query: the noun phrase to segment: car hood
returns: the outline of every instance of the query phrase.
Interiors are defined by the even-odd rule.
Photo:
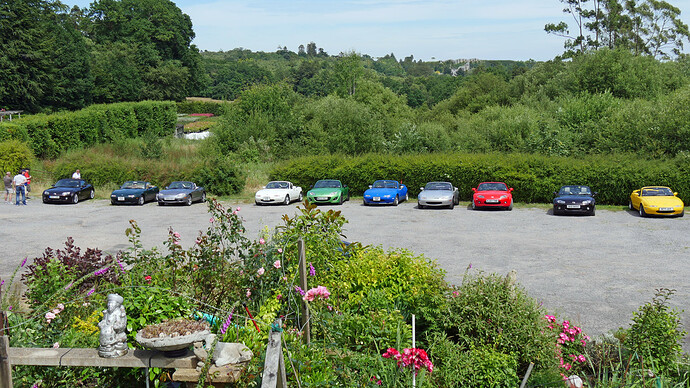
[[[140,195],[144,193],[145,189],[117,189],[112,192],[111,195],[117,195],[121,196],[132,195]]]
[[[289,194],[290,189],[264,189],[257,191],[255,195],[258,196],[269,196],[267,197],[274,196],[281,196]]]
[[[163,195],[173,195],[182,194],[180,193],[188,194],[192,192],[194,190],[188,189],[167,189],[165,190],[161,190],[159,193]]]
[[[651,205],[661,207],[674,207],[679,205],[683,205],[683,201],[679,198],[674,196],[664,196],[662,197],[642,197],[641,201],[644,206],[649,206]]]
[[[366,190],[364,193],[365,196],[377,196],[394,195],[398,194],[398,189],[388,188],[373,188]]]
[[[418,197],[422,198],[431,199],[440,198],[454,195],[454,191],[448,190],[425,190],[421,192],[420,193]]]
[[[333,192],[339,192],[343,190],[343,188],[314,188],[309,190],[309,192],[313,195],[325,195],[329,194]]]
[[[65,187],[55,187],[44,190],[44,193],[51,194],[59,194],[65,192],[69,192],[74,193],[80,191],[81,188]]]
[[[558,200],[569,201],[577,202],[588,201],[588,200],[594,202],[594,198],[590,196],[578,195],[562,195],[564,196],[559,196],[554,199],[554,201]]]

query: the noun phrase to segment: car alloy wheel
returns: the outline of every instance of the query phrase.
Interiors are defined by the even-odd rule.
[[[303,201],[303,194],[300,192],[298,201],[301,202]]]
[[[629,205],[629,210],[635,210],[631,201],[629,199],[629,203],[628,207]]]
[[[639,207],[639,213],[640,217],[645,217],[646,215],[646,213],[642,204],[640,204]]]
[[[96,191],[92,190],[91,189],[89,198],[92,199],[95,197],[95,192]]]
[[[404,201],[406,201],[406,203],[409,199],[409,193],[406,193],[406,195]]]
[[[399,197],[396,195],[395,199],[393,203],[394,206],[398,206],[399,202]]]
[[[207,193],[203,192],[201,198],[201,202],[204,203],[205,203],[207,198],[206,199],[206,194]]]
[[[474,201],[474,199],[471,204],[472,211],[473,210],[477,210],[477,207]]]
[[[418,204],[418,208],[420,209],[424,209],[424,205],[423,205],[419,203]]]
[[[72,198],[72,202],[75,204],[77,204],[79,201],[78,194],[75,193]]]
[[[164,202],[160,201],[158,203],[159,206],[164,206]]]
[[[192,204],[192,199],[190,194],[186,199],[186,203],[185,201],[186,206],[191,206]]]
[[[286,195],[283,202],[285,206],[290,204],[290,199],[289,195]]]
[[[145,203],[143,195],[140,197],[139,197],[138,201],[138,205],[142,206]]]
[[[455,203],[454,199],[452,199],[450,205],[449,204],[449,209],[452,209],[450,210],[454,209]]]

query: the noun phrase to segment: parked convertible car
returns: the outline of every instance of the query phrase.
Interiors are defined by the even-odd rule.
[[[380,204],[390,204],[397,206],[402,201],[406,201],[409,199],[408,194],[408,189],[405,185],[394,180],[377,180],[371,185],[369,185],[369,189],[364,192],[363,197],[363,205]]]
[[[326,180],[319,180],[314,185],[307,193],[307,200],[311,203],[323,204],[330,203],[342,204],[342,203],[350,198],[348,186],[343,184],[338,180],[334,180],[328,179]]]
[[[175,204],[184,204],[189,206],[194,202],[206,202],[206,194],[203,187],[198,187],[195,183],[187,181],[175,181],[163,190],[160,191],[156,197],[158,205]]]
[[[630,210],[637,210],[642,218],[650,215],[671,216],[683,217],[684,213],[684,202],[678,197],[676,192],[672,192],[671,188],[660,186],[648,186],[632,192],[629,202],[629,206]]]
[[[511,211],[513,207],[513,201],[512,194],[513,188],[508,188],[506,184],[502,182],[484,182],[479,184],[477,188],[472,188],[473,192],[472,209],[487,208],[503,208]]]
[[[159,188],[145,181],[127,181],[118,189],[114,190],[111,194],[111,205],[124,204],[134,204],[143,205],[147,202],[152,201],[156,201]]]
[[[303,197],[301,187],[293,185],[293,183],[286,181],[271,181],[262,189],[256,192],[255,197],[255,201],[256,205],[281,203],[288,206],[292,201],[302,201]]]
[[[43,192],[42,197],[43,203],[77,203],[81,200],[94,198],[95,192],[92,185],[81,179],[61,179],[50,188]]]
[[[459,203],[459,193],[458,189],[448,182],[428,182],[424,188],[420,188],[421,191],[418,196],[418,208],[422,209],[425,207],[442,207],[446,206],[452,209]]]
[[[553,215],[572,214],[586,214],[591,216],[595,216],[595,195],[588,186],[576,185],[567,185],[561,187],[559,191],[553,193],[556,197],[553,202]]]

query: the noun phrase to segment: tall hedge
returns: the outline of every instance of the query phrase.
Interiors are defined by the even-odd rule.
[[[187,101],[178,102],[176,103],[177,107],[177,112],[180,113],[190,114],[195,113],[211,113],[217,116],[220,116],[226,113],[228,106],[231,102],[221,102],[198,100],[185,100]]]
[[[150,101],[96,105],[74,112],[64,112],[48,115],[33,115],[7,123],[0,124],[0,140],[7,139],[16,139],[28,142],[33,151],[37,156],[45,158],[52,158],[67,150],[127,138],[136,137],[148,132],[161,136],[172,135],[176,120],[176,105],[172,102]]]
[[[627,205],[631,191],[645,185],[663,185],[671,187],[685,202],[690,202],[690,157],[679,157],[673,160],[657,161],[646,160],[630,155],[596,156],[580,159],[529,154],[443,154],[405,155],[401,156],[371,154],[359,157],[337,156],[314,156],[295,159],[275,167],[271,174],[271,179],[287,179],[307,190],[316,180],[329,178],[338,179],[351,188],[352,194],[361,195],[375,179],[393,179],[401,181],[407,185],[411,195],[415,196],[428,181],[449,181],[459,188],[461,200],[471,200],[472,187],[483,181],[503,181],[515,189],[513,193],[516,202],[537,203],[547,203],[552,201],[554,192],[567,183],[588,185],[597,193],[598,204]]]

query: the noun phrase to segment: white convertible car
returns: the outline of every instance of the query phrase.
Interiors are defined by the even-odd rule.
[[[281,203],[287,205],[294,201],[302,201],[303,197],[302,188],[294,185],[288,181],[271,181],[262,189],[255,194],[255,201],[256,205]]]

